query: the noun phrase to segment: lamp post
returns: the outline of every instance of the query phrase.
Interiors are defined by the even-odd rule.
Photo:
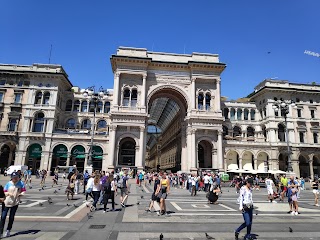
[[[106,89],[105,91],[102,87],[100,87],[98,92],[96,92],[95,87],[96,86],[92,86],[85,89],[82,89],[81,92],[85,98],[89,99],[89,111],[90,113],[90,108],[91,104],[90,103],[93,103],[93,122],[91,125],[91,134],[90,149],[88,155],[87,166],[85,166],[85,170],[88,170],[89,174],[91,174],[93,169],[92,164],[93,152],[94,140],[95,128],[96,114],[98,102],[106,98],[108,93]]]
[[[288,172],[293,172],[291,157],[291,150],[289,144],[289,136],[287,120],[287,116],[289,112],[289,106],[296,107],[295,103],[293,101],[289,100],[278,100],[273,104],[273,108],[275,111],[279,111],[280,109],[281,115],[282,116],[283,116],[285,120],[285,129],[286,127],[285,136],[287,145],[288,157]]]

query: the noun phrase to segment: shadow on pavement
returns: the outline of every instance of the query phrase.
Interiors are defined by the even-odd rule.
[[[25,231],[21,231],[11,235],[11,237],[16,236],[22,235],[35,234],[39,233],[41,230],[27,230]]]

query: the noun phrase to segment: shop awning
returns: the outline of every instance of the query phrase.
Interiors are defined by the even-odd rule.
[[[53,150],[53,154],[55,157],[66,158],[68,157],[68,150],[66,146],[62,144],[60,144],[56,146]]]
[[[72,157],[77,158],[85,158],[85,149],[84,147],[80,145],[75,145],[77,146],[73,147],[71,153]]]
[[[37,144],[33,144],[29,146],[29,157],[32,158],[41,158],[42,150],[42,149],[41,145],[36,143]]]
[[[102,159],[103,157],[103,151],[101,147],[99,146],[93,146],[92,155],[93,158],[98,159]]]

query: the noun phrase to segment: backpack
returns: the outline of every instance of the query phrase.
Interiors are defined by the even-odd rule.
[[[125,180],[124,182],[123,177],[122,177],[118,180],[117,185],[117,187],[120,188],[124,188],[124,186]]]
[[[106,194],[111,194],[112,190],[111,192],[112,185],[111,187],[111,182],[108,182],[105,184],[104,191]]]

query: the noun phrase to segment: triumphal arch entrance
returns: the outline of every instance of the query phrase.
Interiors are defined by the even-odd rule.
[[[176,54],[156,52],[150,52],[144,49],[120,47],[111,58],[112,69],[114,74],[114,85],[113,100],[111,110],[111,118],[108,159],[106,168],[111,169],[119,167],[135,167],[139,169],[156,169],[178,171],[194,171],[200,168],[224,169],[222,145],[222,123],[224,119],[220,106],[220,76],[226,65],[219,62],[219,56],[215,54],[192,53],[191,55],[185,54]]]

